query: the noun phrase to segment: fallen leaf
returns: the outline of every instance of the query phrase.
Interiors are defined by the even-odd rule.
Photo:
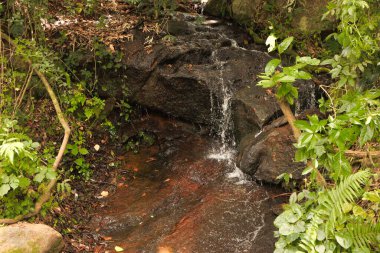
[[[109,194],[109,192],[107,191],[102,191],[101,194],[102,197],[107,197]]]
[[[117,246],[114,247],[116,248],[114,248],[116,252],[121,252],[125,250],[121,247]]]

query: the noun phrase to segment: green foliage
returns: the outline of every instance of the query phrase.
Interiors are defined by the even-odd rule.
[[[306,161],[310,159],[314,161],[318,161],[319,166],[327,169],[330,173],[330,177],[336,181],[342,176],[350,175],[352,170],[351,165],[348,159],[345,155],[345,152],[353,147],[362,147],[367,143],[373,141],[378,141],[380,134],[380,104],[379,100],[380,94],[379,90],[369,90],[365,92],[352,91],[339,98],[335,99],[337,108],[336,115],[329,116],[326,120],[319,120],[317,116],[309,116],[309,121],[297,121],[296,125],[302,132],[297,144],[296,161]],[[306,168],[303,174],[306,174],[313,170]]]
[[[273,59],[267,63],[265,68],[265,72],[259,76],[262,80],[256,85],[266,88],[276,88],[276,96],[279,100],[283,100],[287,101],[291,106],[294,102],[294,100],[298,98],[298,92],[297,88],[292,85],[297,79],[304,80],[308,80],[312,78],[312,77],[304,68],[309,65],[315,66],[320,64],[320,60],[309,57],[297,57],[296,62],[293,66],[282,67],[281,71],[276,70],[281,64],[281,59]],[[288,49],[293,41],[293,37],[290,37],[284,40],[279,44],[276,43],[277,38],[272,34],[267,39],[266,43],[269,47],[268,50],[270,52],[276,49],[280,55]]]
[[[285,211],[277,217],[274,223],[279,230],[275,234],[279,238],[276,244],[276,248],[275,253],[290,252],[306,252],[310,253],[333,252],[373,252],[379,250],[378,246],[380,241],[378,236],[380,232],[380,225],[373,216],[373,212],[370,208],[365,209],[355,204],[360,198],[364,198],[365,187],[368,183],[372,174],[367,171],[361,171],[349,176],[332,189],[323,189],[317,192],[310,192],[306,190],[299,193],[293,193],[290,199],[290,203],[285,206]]]
[[[275,235],[279,238],[276,244],[276,253],[285,252],[379,252],[380,224],[378,218],[380,195],[378,187],[378,174],[374,178],[376,184],[370,185],[371,172],[367,170],[354,173],[353,160],[346,156],[348,151],[359,149],[368,151],[377,147],[380,135],[379,101],[380,93],[378,89],[370,89],[363,91],[359,86],[369,66],[380,62],[378,28],[380,19],[378,2],[358,0],[331,0],[326,15],[333,15],[339,22],[338,31],[329,37],[336,40],[341,47],[341,53],[321,62],[310,57],[297,57],[294,65],[280,68],[281,59],[272,59],[267,65],[258,85],[267,88],[274,88],[278,99],[292,104],[297,97],[297,89],[292,85],[296,79],[311,79],[311,75],[302,69],[308,66],[328,65],[332,67],[330,74],[335,83],[327,93],[328,100],[321,98],[319,102],[321,111],[327,114],[327,118],[321,119],[316,115],[308,116],[308,120],[298,120],[294,124],[302,131],[297,143],[296,161],[307,162],[308,166],[301,174],[309,176],[305,184],[306,190],[291,195],[289,203],[275,221],[275,225],[278,229]],[[280,56],[290,46],[293,39],[288,38],[278,45],[276,36],[272,35],[266,40],[270,51],[277,49]],[[307,182],[317,182],[317,173],[323,173],[333,188]],[[292,175],[284,174],[279,176],[288,182]],[[376,166],[370,155],[372,166]]]
[[[26,135],[21,133],[16,121],[2,116],[0,119],[0,207],[0,218],[11,218],[15,216],[28,213],[34,205],[34,202],[37,198],[47,182],[57,177],[57,173],[51,169],[51,164],[43,165],[43,161],[37,151],[39,144],[33,141]]]
[[[173,11],[177,8],[178,4],[181,1],[175,0],[123,0],[127,3],[134,5],[138,7],[144,8],[149,7],[147,8],[148,12],[153,11],[154,18],[158,18],[161,14],[166,14],[169,12]]]
[[[346,86],[351,87],[356,86],[366,67],[371,64],[377,65],[379,61],[379,48],[380,37],[376,35],[379,31],[380,25],[379,2],[371,0],[367,1],[361,0],[331,0],[328,5],[328,10],[323,18],[330,16],[339,21],[338,31],[330,35],[338,42],[341,47],[341,53],[334,56],[333,58],[325,60],[322,64],[329,64],[333,67],[331,71],[332,78],[338,78],[337,85],[339,89]]]

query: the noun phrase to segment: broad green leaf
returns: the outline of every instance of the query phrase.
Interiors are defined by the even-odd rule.
[[[265,88],[270,88],[276,85],[276,83],[271,80],[262,80],[260,81],[259,81],[257,85],[262,87]]]
[[[1,197],[7,194],[11,188],[9,185],[10,184],[3,184],[2,186],[1,184],[0,191],[0,197]]]
[[[45,177],[50,180],[55,179],[57,176],[57,172],[53,171],[54,170],[50,170],[46,173]]]
[[[20,179],[19,177],[19,187],[21,188],[25,188],[29,186],[30,184],[30,179],[29,179],[25,177],[21,177]]]
[[[310,125],[307,121],[303,120],[296,120],[295,123],[295,125],[298,129],[303,130],[309,129],[310,131],[311,127]]]
[[[275,34],[270,34],[272,35],[269,35],[265,43],[268,47],[268,52],[271,52],[275,50],[276,46],[276,40],[277,38],[273,35]]]
[[[296,203],[297,199],[297,193],[295,192],[293,192],[290,197],[289,199],[289,203],[292,204]]]
[[[352,210],[353,206],[351,203],[343,203],[342,205],[342,209],[343,213],[348,213]]]
[[[375,203],[380,203],[380,199],[379,190],[375,191],[369,192],[365,192],[363,195],[363,200],[367,200]]]
[[[366,125],[366,126],[362,128],[359,139],[360,145],[362,146],[367,142],[373,138],[374,132],[370,125]]]
[[[325,240],[326,236],[326,234],[324,230],[323,229],[319,229],[317,232],[317,240],[321,241]]]
[[[279,54],[281,54],[286,50],[287,50],[293,41],[294,39],[294,37],[289,37],[287,38],[281,42],[278,46],[278,50]]]
[[[292,83],[296,80],[295,77],[291,76],[284,76],[282,77],[275,81],[277,81],[277,82]]]
[[[271,75],[273,74],[275,70],[281,62],[281,60],[279,59],[272,59],[272,60],[268,62],[265,68],[265,74],[267,75]]]
[[[38,174],[34,176],[34,181],[41,183],[45,178],[45,174],[41,172],[39,173]]]
[[[357,216],[359,216],[365,218],[367,217],[367,214],[363,208],[357,205],[355,205],[352,210],[354,215]]]
[[[303,71],[299,71],[297,75],[297,78],[300,79],[308,80],[312,78],[312,75],[307,72]]]
[[[80,148],[79,151],[80,154],[83,155],[87,155],[89,153],[87,149],[85,148]]]
[[[294,226],[287,223],[284,223],[279,229],[279,233],[282,235],[286,236],[292,234],[294,231]]]
[[[336,241],[338,242],[340,246],[341,246],[345,249],[349,249],[352,245],[353,244],[352,239],[349,234],[340,233],[336,233],[335,236]]]

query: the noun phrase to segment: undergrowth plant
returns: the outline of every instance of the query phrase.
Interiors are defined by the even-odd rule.
[[[34,206],[34,203],[47,183],[58,176],[56,172],[51,169],[51,164],[49,160],[44,161],[38,152],[39,143],[32,141],[26,134],[22,133],[21,128],[17,125],[17,121],[2,116],[0,119],[0,196],[0,218],[8,218],[29,213]]]
[[[328,39],[334,38],[341,47],[341,53],[323,61],[309,57],[296,57],[294,65],[281,67],[282,59],[273,59],[267,65],[258,85],[273,91],[292,129],[297,140],[296,160],[307,164],[302,174],[308,176],[301,192],[292,194],[288,205],[284,205],[284,212],[278,216],[274,223],[278,230],[274,235],[278,238],[275,253],[296,252],[330,253],[341,252],[380,252],[379,193],[379,173],[377,169],[380,155],[378,144],[380,133],[380,117],[379,102],[380,92],[376,87],[377,80],[373,78],[373,85],[368,88],[366,73],[373,71],[380,61],[379,52],[379,24],[380,16],[378,11],[379,5],[377,1],[350,0],[333,0],[329,2],[327,16],[331,15],[339,21],[337,29]],[[328,97],[319,99],[320,109],[326,116],[321,118],[316,115],[309,115],[307,120],[296,120],[289,106],[297,99],[298,92],[294,82],[298,79],[312,79],[311,75],[303,70],[309,66],[330,65],[333,84],[329,87],[322,87]],[[266,39],[270,51],[277,49],[280,56],[290,45],[294,38],[288,38],[277,45],[276,38],[273,34]],[[320,178],[324,179],[325,183],[321,184]],[[288,174],[279,177],[289,178]]]
[[[80,67],[70,63],[70,58],[65,64],[61,57],[46,45],[40,18],[48,17],[46,10],[47,1],[35,0],[13,0],[0,3],[0,20],[2,26],[1,32],[13,36],[12,45],[4,43],[4,37],[0,43],[0,180],[0,218],[12,218],[19,217],[34,211],[34,205],[52,180],[60,179],[57,185],[58,192],[63,195],[71,192],[70,181],[74,179],[89,179],[92,173],[92,167],[87,158],[90,154],[88,142],[92,135],[93,127],[97,125],[105,125],[110,128],[114,126],[102,113],[106,102],[98,96],[96,87],[102,86],[98,80],[98,71],[104,71],[117,70],[121,66],[120,62],[122,55],[118,52],[111,53],[99,41],[95,40],[93,50],[95,62],[94,68],[82,68],[83,71],[73,71]],[[54,114],[49,116],[49,111],[45,112],[47,117],[37,118],[39,128],[33,126],[36,114],[35,105],[47,96],[34,70],[38,70],[50,82],[69,121],[72,129],[72,135],[59,170],[51,170],[57,150],[57,132],[62,131]],[[76,1],[84,3],[82,12],[86,15],[90,15],[97,7],[99,1]],[[129,106],[124,115],[127,120],[131,110],[130,106],[124,100],[123,107]],[[45,206],[52,207],[54,197],[45,202]],[[42,144],[32,141],[31,135],[37,136]]]

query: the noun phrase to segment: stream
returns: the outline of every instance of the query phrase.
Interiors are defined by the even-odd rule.
[[[154,145],[141,149],[137,155],[132,152],[126,154],[125,161],[118,171],[119,177],[124,180],[112,196],[104,199],[102,208],[96,211],[96,215],[92,222],[93,228],[105,236],[111,238],[109,250],[117,246],[122,247],[127,252],[176,252],[180,253],[195,252],[203,253],[218,252],[273,252],[274,239],[273,234],[274,228],[272,223],[275,216],[271,208],[275,204],[271,197],[276,194],[277,190],[235,177],[230,173],[236,170],[231,161],[224,159],[213,159],[213,150],[221,143],[206,135],[201,135],[194,126],[177,121],[152,115],[142,118],[140,124],[156,134],[157,139]],[[131,171],[135,172],[131,177]]]
[[[242,48],[237,41],[243,37],[229,24],[207,21],[200,25],[197,16],[179,14],[177,18],[168,22],[168,32],[175,37],[174,41],[157,43],[148,53],[144,48],[145,37],[140,32],[136,32],[135,39],[125,45],[126,52],[135,52],[124,59],[125,71],[121,74],[129,78],[124,79],[119,76],[107,79],[112,85],[106,96],[116,97],[123,93],[117,89],[127,85],[129,92],[129,100],[146,108],[148,112],[132,125],[134,129],[140,129],[154,137],[154,144],[140,147],[139,153],[127,152],[116,170],[113,181],[117,188],[101,201],[101,207],[95,211],[90,226],[104,237],[111,253],[117,245],[129,253],[238,253],[242,252],[257,253],[273,253],[275,240],[273,222],[279,201],[276,197],[282,190],[270,184],[257,184],[258,181],[275,182],[278,175],[293,167],[292,153],[293,149],[290,129],[274,121],[281,116],[275,98],[254,84],[271,56],[259,50]],[[309,89],[302,94],[311,94]],[[124,132],[132,131],[127,127]]]

